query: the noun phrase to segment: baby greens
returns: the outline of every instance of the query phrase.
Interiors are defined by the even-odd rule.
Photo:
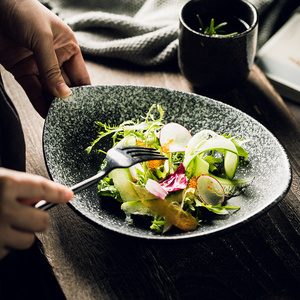
[[[100,140],[108,135],[112,135],[113,147],[125,145],[137,145],[155,148],[167,157],[167,161],[151,161],[140,163],[127,169],[120,169],[112,171],[109,175],[98,183],[98,193],[102,196],[110,196],[122,203],[120,208],[125,212],[127,223],[133,223],[133,215],[140,215],[152,219],[150,228],[157,232],[165,232],[173,226],[185,231],[194,230],[214,214],[225,215],[240,208],[226,205],[226,200],[243,192],[245,188],[251,184],[253,178],[239,179],[234,179],[237,168],[248,163],[248,153],[244,148],[244,144],[250,141],[237,138],[226,134],[220,135],[210,130],[203,130],[193,135],[184,127],[177,123],[164,124],[163,120],[164,112],[161,106],[153,104],[149,110],[146,116],[136,121],[128,120],[117,126],[113,126],[99,122],[95,122],[99,129],[97,137],[86,150],[89,154]],[[105,160],[100,167],[101,170],[105,165]],[[104,152],[100,148],[97,152]]]

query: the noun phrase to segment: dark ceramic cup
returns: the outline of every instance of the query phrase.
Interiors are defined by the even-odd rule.
[[[258,17],[256,8],[248,2],[243,0],[228,0],[224,1],[216,0],[193,0],[186,3],[183,7],[180,13],[180,18],[178,58],[179,67],[181,72],[190,83],[196,88],[205,91],[216,91],[232,89],[244,81],[248,76],[253,63],[256,52],[258,25]],[[196,14],[199,15],[205,28],[210,25],[211,18],[215,19],[215,26],[226,21],[229,31],[226,33],[239,32],[234,36],[211,36],[200,32],[200,24]]]

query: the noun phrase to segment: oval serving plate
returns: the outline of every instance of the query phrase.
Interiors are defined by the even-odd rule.
[[[117,125],[126,120],[138,120],[147,113],[152,104],[161,104],[165,112],[164,122],[176,122],[184,126],[194,134],[203,129],[210,129],[220,134],[225,133],[251,140],[245,147],[249,154],[250,165],[240,174],[236,174],[237,179],[254,176],[254,180],[242,195],[230,199],[227,205],[240,206],[239,210],[226,217],[217,217],[191,232],[181,232],[177,230],[171,230],[164,235],[151,232],[149,228],[139,224],[129,225],[125,220],[125,215],[120,208],[120,203],[111,198],[100,198],[95,185],[75,195],[70,204],[76,211],[86,218],[105,228],[124,235],[152,240],[168,240],[204,237],[222,233],[245,224],[267,211],[282,199],[288,191],[291,181],[291,169],[286,153],[278,141],[265,127],[248,115],[230,106],[212,99],[194,94],[161,88],[138,86],[85,86],[72,89],[72,95],[66,100],[56,98],[52,103],[44,125],[43,140],[44,155],[49,174],[54,181],[71,186],[97,173],[104,156],[93,154],[87,155],[85,150],[96,137],[98,129],[95,125],[95,120],[112,125]],[[112,145],[110,137],[101,141],[99,147],[107,151]]]

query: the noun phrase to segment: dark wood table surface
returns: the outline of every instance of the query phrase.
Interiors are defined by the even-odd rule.
[[[299,155],[300,144],[299,105],[291,102],[288,107],[258,68],[254,66],[246,83],[233,90],[218,94],[211,93],[209,96],[238,108],[258,120],[274,134],[285,148],[291,164],[293,177],[291,187],[285,198],[271,210],[249,224],[232,232],[206,240],[197,240],[192,243],[182,242],[177,244],[153,243],[129,239],[112,233],[81,218],[67,205],[57,206],[50,211],[52,219],[51,225],[47,232],[37,235],[43,244],[46,256],[67,299],[261,299],[300,299],[300,224]],[[119,65],[110,61],[98,62],[86,60],[93,84],[124,84],[157,86],[191,92],[195,92],[176,69],[166,70],[144,70],[123,64]],[[42,138],[43,121],[33,109],[21,88],[7,72],[3,74],[4,79],[8,92],[16,105],[22,120],[27,146],[27,172],[49,177],[45,166],[42,149]]]

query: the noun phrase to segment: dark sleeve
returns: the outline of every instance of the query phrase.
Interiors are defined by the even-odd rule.
[[[0,300],[23,299],[27,299],[38,300],[42,299],[57,300],[65,300],[65,297],[53,273],[52,269],[44,255],[43,250],[43,246],[37,238],[35,242],[31,248],[21,251],[14,250],[0,261]],[[25,171],[25,145],[23,133],[19,117],[15,108],[4,89],[3,83],[0,75],[0,166],[21,171]]]
[[[0,74],[0,166],[7,168],[21,171],[25,171],[25,145],[23,132],[19,117],[15,108],[12,102],[5,91],[3,83]]]

